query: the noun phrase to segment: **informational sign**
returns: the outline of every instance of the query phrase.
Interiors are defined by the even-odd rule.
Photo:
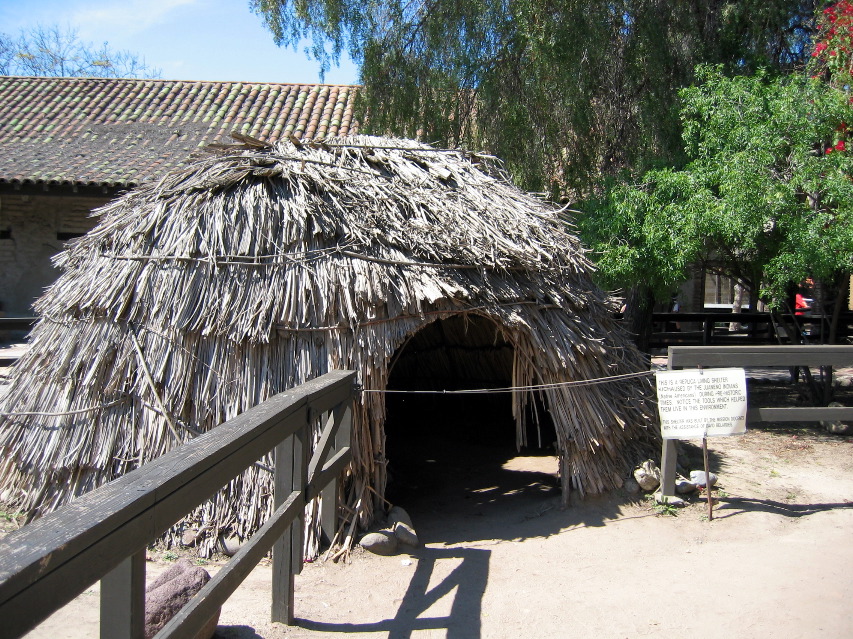
[[[746,421],[747,401],[745,373],[743,368],[703,369],[660,371],[656,373],[656,379],[662,435],[665,439],[687,439],[744,434]]]

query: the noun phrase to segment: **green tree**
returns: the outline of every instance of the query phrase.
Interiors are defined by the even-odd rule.
[[[853,111],[847,91],[802,74],[772,77],[762,71],[748,76],[726,77],[720,68],[705,67],[698,70],[699,85],[681,91],[684,150],[689,160],[683,169],[649,170],[636,185],[615,185],[605,198],[590,203],[590,214],[581,217],[581,229],[597,254],[601,277],[612,285],[634,284],[648,289],[662,299],[686,278],[691,265],[722,261],[722,271],[753,290],[752,307],[760,294],[771,303],[784,299],[789,285],[809,277],[838,285],[853,268],[853,160],[847,149],[847,122],[853,122]]]
[[[81,42],[75,29],[39,25],[21,32],[17,38],[0,32],[0,75],[14,75],[48,77],[158,77],[161,71],[147,67],[144,59],[130,52],[112,50],[106,42],[99,46]]]
[[[345,50],[360,66],[364,89],[360,94],[370,130],[416,136],[445,145],[461,144],[500,156],[523,187],[569,197],[591,192],[602,176],[646,169],[655,161],[678,159],[681,150],[676,91],[691,82],[697,62],[721,63],[744,71],[762,65],[786,69],[803,61],[812,28],[815,0],[465,0],[249,0],[271,30],[277,43],[295,46],[306,37],[314,43],[311,50],[325,70]]]

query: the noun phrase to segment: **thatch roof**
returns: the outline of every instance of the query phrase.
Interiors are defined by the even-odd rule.
[[[521,439],[529,401],[540,393],[556,426],[564,491],[599,492],[618,486],[656,439],[647,398],[648,377],[586,387],[558,384],[644,371],[646,363],[612,318],[613,303],[591,280],[592,269],[577,238],[551,205],[512,186],[491,158],[458,151],[437,150],[412,141],[356,137],[313,143],[288,142],[271,147],[222,149],[212,156],[125,195],[99,210],[100,224],[57,259],[64,273],[36,304],[41,320],[32,334],[30,352],[20,361],[0,411],[0,500],[31,513],[43,513],[158,456],[273,395],[336,368],[354,368],[365,391],[385,390],[391,357],[410,338],[435,320],[460,316],[486,318],[513,350],[512,385],[554,384],[538,391],[516,391],[513,405]],[[351,506],[361,495],[360,516],[367,523],[385,489],[384,394],[364,391],[354,410],[355,462],[346,482]],[[193,516],[212,529],[228,526],[241,536],[255,530],[271,510],[269,473],[253,467]],[[147,381],[146,365],[158,391]]]

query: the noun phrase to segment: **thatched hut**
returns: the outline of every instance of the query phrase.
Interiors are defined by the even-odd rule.
[[[279,392],[336,368],[354,368],[363,389],[354,411],[355,463],[345,476],[347,498],[366,524],[375,513],[386,487],[385,394],[392,362],[399,366],[398,388],[442,388],[450,366],[483,386],[510,385],[518,445],[525,445],[528,429],[550,419],[557,437],[563,491],[601,492],[618,486],[656,439],[648,397],[647,365],[613,319],[613,302],[591,282],[591,267],[580,244],[554,206],[513,187],[492,158],[460,151],[441,150],[403,139],[354,138],[221,148],[208,157],[127,194],[100,209],[98,227],[72,244],[57,260],[64,273],[36,304],[41,319],[31,337],[31,350],[18,364],[0,410],[0,499],[33,515],[43,513],[156,457]],[[270,473],[254,466],[192,516],[212,533],[226,526],[241,537],[256,529],[270,511]],[[399,356],[412,341],[435,342],[439,324],[447,341],[418,359]],[[584,381],[625,376],[592,386]]]

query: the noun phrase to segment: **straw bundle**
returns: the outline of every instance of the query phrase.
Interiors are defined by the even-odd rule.
[[[597,378],[644,370],[646,363],[612,319],[612,301],[590,281],[591,267],[578,241],[550,205],[513,187],[491,158],[455,151],[438,150],[412,141],[361,137],[309,143],[294,140],[274,147],[227,148],[100,208],[100,225],[74,243],[56,260],[64,273],[36,304],[41,320],[31,335],[31,349],[18,365],[0,410],[0,500],[35,517],[156,457],[279,392],[337,368],[356,369],[364,390],[385,390],[392,356],[408,339],[433,321],[463,315],[488,318],[512,348],[512,382],[516,387]],[[646,378],[611,384],[516,391],[513,404],[519,434],[523,431],[533,393],[540,392],[556,426],[564,491],[601,492],[617,486],[655,441]],[[385,490],[384,394],[365,392],[356,401],[353,427],[355,462],[346,475],[345,505],[365,524],[371,520]],[[209,553],[220,530],[248,536],[271,512],[270,458],[244,472],[190,518],[209,533],[201,551]],[[317,552],[317,516],[309,516],[309,555]]]

